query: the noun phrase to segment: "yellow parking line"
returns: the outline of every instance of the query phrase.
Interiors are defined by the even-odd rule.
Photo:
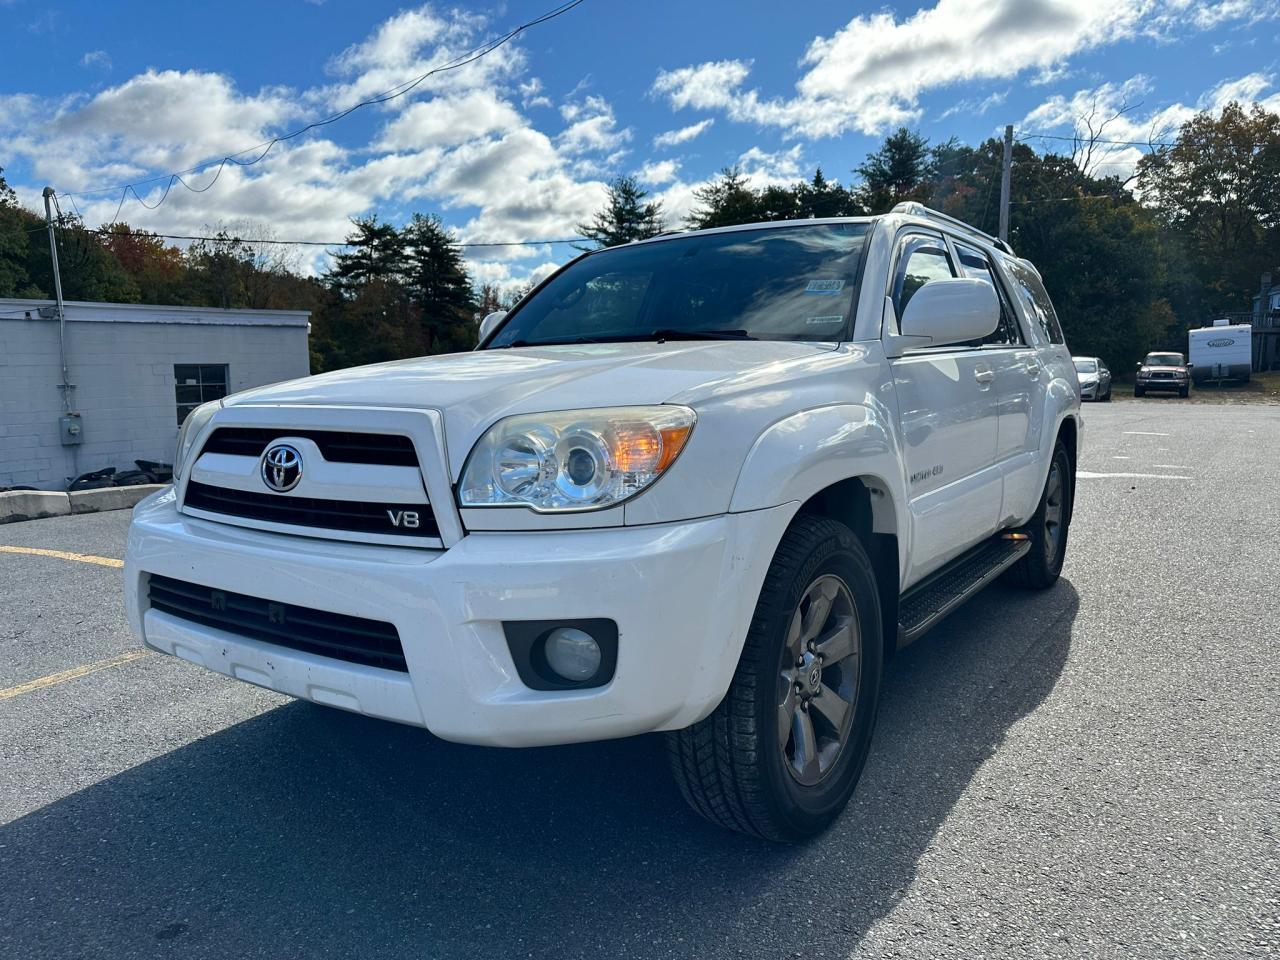
[[[144,649],[134,649],[105,660],[80,666],[46,676],[9,688],[0,690],[0,700],[5,700],[49,686],[75,679],[95,672],[123,665],[150,655],[151,651]]]
[[[72,552],[35,548],[5,545],[0,545],[0,553],[7,553],[53,557],[60,559],[82,562],[117,568],[123,567],[124,562],[118,559]]]

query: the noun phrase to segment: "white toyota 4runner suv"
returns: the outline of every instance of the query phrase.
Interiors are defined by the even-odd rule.
[[[1081,434],[1078,379],[1038,271],[994,238],[912,203],[881,217],[759,224],[671,235],[582,255],[548,278],[508,314],[486,317],[477,351],[349,369],[242,393],[195,409],[180,430],[173,485],[137,505],[125,561],[127,617],[146,646],[259,686],[334,707],[425,728],[446,740],[508,747],[556,744],[666,731],[673,773],[690,805],[715,823],[772,839],[799,839],[823,829],[848,802],[869,752],[884,661],[1001,573],[1033,589],[1053,585],[1063,565]]]

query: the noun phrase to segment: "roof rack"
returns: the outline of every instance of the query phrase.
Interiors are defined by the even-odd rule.
[[[982,239],[1011,256],[1015,255],[1011,247],[1007,242],[985,232],[964,221],[928,207],[917,201],[903,201],[894,206],[891,212],[901,214],[916,216],[945,223]]]

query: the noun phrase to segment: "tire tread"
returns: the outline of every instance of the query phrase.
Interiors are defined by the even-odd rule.
[[[824,517],[799,515],[784,535],[767,573],[734,677],[725,699],[708,717],[686,728],[667,733],[667,747],[673,773],[684,799],[704,818],[726,828],[769,840],[788,841],[797,838],[777,824],[767,797],[768,788],[760,765],[761,736],[755,716],[759,695],[759,674],[755,666],[761,659],[777,656],[770,628],[770,605],[785,592],[792,572],[804,563],[816,544],[829,539],[858,543],[854,534],[844,525]],[[856,551],[870,571],[864,550]]]

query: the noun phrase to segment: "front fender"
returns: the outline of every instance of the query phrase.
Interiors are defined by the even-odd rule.
[[[803,503],[826,488],[849,478],[860,478],[872,491],[873,524],[876,532],[897,534],[901,573],[909,546],[907,503],[901,451],[887,411],[870,404],[838,404],[795,413],[769,426],[756,440],[738,475],[731,501],[730,512],[764,509],[790,502]]]

